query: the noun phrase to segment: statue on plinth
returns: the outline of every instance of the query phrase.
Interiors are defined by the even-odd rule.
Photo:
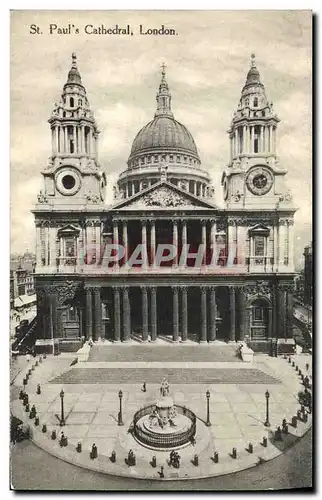
[[[169,395],[170,387],[168,382],[166,378],[167,377],[164,377],[161,383],[160,391],[160,395],[163,397],[165,397]]]

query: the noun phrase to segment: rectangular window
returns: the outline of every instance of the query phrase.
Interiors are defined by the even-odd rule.
[[[262,307],[255,307],[253,310],[253,318],[255,322],[263,322],[264,318],[263,312],[264,312]]]
[[[174,159],[173,154],[172,156],[171,154],[169,158],[171,163],[172,161],[173,163]]]
[[[151,156],[148,156],[147,161],[147,163],[151,163]]]
[[[261,257],[263,257],[265,254],[265,237],[263,236],[254,236],[254,256]]]
[[[158,155],[154,155],[154,163],[157,163],[158,161]]]

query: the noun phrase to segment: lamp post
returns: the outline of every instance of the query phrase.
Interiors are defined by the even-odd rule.
[[[270,426],[269,417],[269,400],[270,394],[267,389],[266,393],[265,391],[266,405],[266,420],[264,424],[267,428],[268,427]]]
[[[207,408],[207,417],[206,424],[204,424],[208,427],[211,426],[209,410],[210,391],[208,389],[206,392]]]
[[[120,407],[118,415],[118,425],[120,426],[124,425],[122,418],[122,401],[123,393],[121,389],[118,394],[120,403]]]
[[[64,410],[64,393],[63,388],[60,393],[61,403],[61,413],[60,426],[64,426],[65,425]]]

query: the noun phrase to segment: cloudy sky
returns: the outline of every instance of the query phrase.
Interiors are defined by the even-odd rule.
[[[101,132],[99,150],[100,162],[109,179],[108,203],[112,201],[112,186],[118,175],[125,167],[133,139],[140,128],[153,117],[156,102],[155,97],[160,78],[160,66],[163,61],[167,64],[167,77],[172,95],[172,108],[176,119],[186,125],[194,137],[203,166],[213,176],[216,187],[216,203],[222,205],[220,179],[222,171],[229,159],[229,143],[226,131],[238,102],[250,63],[250,54],[255,51],[257,64],[268,96],[281,120],[278,130],[277,146],[281,164],[288,169],[288,184],[293,193],[295,202],[299,209],[296,215],[295,236],[296,263],[300,263],[303,247],[311,241],[311,15],[308,11],[158,11],[145,12],[133,11],[14,11],[11,16],[11,253],[34,249],[35,242],[32,209],[42,185],[41,171],[52,151],[48,122],[54,102],[58,101],[71,63],[71,53],[76,51],[79,69]],[[108,27],[131,25],[135,36],[89,35],[84,33],[84,27],[89,24]],[[138,34],[140,24],[147,28],[159,28],[162,24],[177,31],[179,35],[146,37]],[[73,24],[80,34],[61,35],[49,33],[50,22],[62,28]],[[43,34],[30,34],[30,24],[38,25]]]

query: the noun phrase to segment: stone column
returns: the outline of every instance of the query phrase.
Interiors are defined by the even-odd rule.
[[[261,125],[260,130],[260,146],[259,150],[260,152],[264,152],[264,127],[265,126]]]
[[[194,181],[194,195],[197,196],[197,183],[198,182]]]
[[[51,227],[50,229],[49,227],[49,240],[50,256],[50,260],[49,264],[53,269],[56,265],[56,229],[55,227]]]
[[[287,291],[286,294],[286,310],[287,308],[286,314],[287,318],[286,337],[289,338],[293,338],[293,294],[291,291]]]
[[[88,340],[92,340],[93,331],[92,328],[92,289],[90,288],[86,288],[86,330],[87,338]]]
[[[85,151],[85,125],[81,125],[81,135],[80,139],[81,145],[81,153],[84,153]]]
[[[201,296],[201,326],[200,343],[204,343],[207,342],[207,289],[206,287],[202,287],[200,288]]]
[[[271,124],[269,127],[269,152],[273,153],[273,127]]]
[[[113,243],[114,245],[118,245],[119,243],[118,223],[118,221],[117,220],[113,220]],[[115,268],[119,268],[119,262],[115,262],[114,265]]]
[[[125,342],[130,340],[131,336],[131,314],[130,305],[129,292],[129,288],[124,286],[123,291],[123,324],[124,336],[123,341]]]
[[[210,238],[210,245],[212,252],[212,256],[211,261],[213,266],[217,265],[218,255],[217,256],[216,239],[216,220],[212,219],[211,221]]]
[[[273,132],[273,152],[275,155],[276,151],[276,127],[273,126],[272,128]]]
[[[239,151],[238,144],[238,130],[236,127],[235,132],[235,157],[238,156]]]
[[[206,227],[207,221],[204,219],[203,218],[201,222],[202,226],[202,232],[201,243],[203,247],[203,255],[202,264],[203,266],[206,265],[206,258],[207,246]]]
[[[101,291],[99,287],[95,287],[97,288],[94,288],[94,311],[95,316],[94,317],[95,331],[94,336],[94,340],[101,340],[102,324],[102,308],[101,295]]]
[[[146,267],[148,263],[147,260],[147,227],[146,220],[142,219],[144,220],[141,220],[142,241],[142,253],[143,263],[143,267]]]
[[[172,287],[173,295],[173,341],[176,342],[179,340],[179,313],[178,292],[178,287]]]
[[[294,239],[293,224],[293,220],[291,220],[290,219],[288,228],[289,230],[288,234],[289,240],[289,241],[288,248],[289,246],[288,264],[291,272],[295,271],[294,270]]]
[[[127,182],[125,185],[125,198],[128,198],[129,196],[129,185]]]
[[[238,290],[238,299],[239,327],[239,341],[243,341],[245,336],[246,322],[246,308],[245,293],[243,287],[239,287]]]
[[[230,160],[234,159],[233,158],[233,139],[234,138],[230,137]]]
[[[129,265],[128,264],[129,253],[128,244],[128,234],[127,221],[125,220],[122,221],[123,227],[123,243],[125,252],[124,259],[125,266]]]
[[[151,254],[152,266],[155,267],[155,261],[156,243],[155,222],[152,218],[150,225],[150,248]]]
[[[41,229],[37,224],[36,229],[36,267],[40,267],[41,265]]]
[[[152,341],[156,341],[157,337],[157,300],[156,291],[157,293],[156,287],[151,287],[151,339]]]
[[[66,125],[63,129],[64,129],[64,151],[65,153],[69,153],[68,142],[68,138],[67,131],[68,129]]]
[[[249,153],[252,154],[254,149],[253,146],[253,128],[251,125],[249,128],[249,135],[250,133],[249,137],[250,143]]]
[[[51,138],[52,148],[52,152],[54,153],[56,152],[55,147],[55,130],[53,126],[51,129]]]
[[[242,148],[242,153],[247,153],[247,128],[245,124],[243,127]]]
[[[235,292],[235,288],[233,287],[229,287],[229,291],[230,315],[230,329],[229,340],[234,342],[236,338],[236,307]]]
[[[216,340],[216,327],[217,329],[216,322],[217,313],[216,300],[216,288],[211,286],[210,291],[210,337],[209,341],[212,342]]]
[[[142,340],[145,342],[149,341],[148,340],[148,300],[147,289],[145,286],[141,287],[142,297]]]
[[[99,222],[98,221],[95,228],[96,252],[96,263],[97,265],[100,261],[101,255],[101,223]]]
[[[119,342],[121,337],[121,319],[120,298],[120,289],[118,288],[113,288],[114,296],[114,341]]]
[[[74,154],[77,153],[77,141],[76,130],[76,126],[73,126],[73,133],[74,149]]]
[[[173,246],[175,247],[176,251],[177,253],[178,251],[178,222],[177,220],[173,220]],[[178,256],[176,252],[176,256],[175,254],[173,265],[176,266],[178,265]]]
[[[277,337],[280,338],[286,338],[286,317],[285,296],[285,292],[283,288],[278,286],[277,297],[277,333]]]
[[[187,287],[183,286],[182,288],[181,286],[182,302],[182,340],[184,343],[187,339],[188,331],[188,325],[187,296]]]
[[[183,248],[185,248],[185,246],[187,243],[187,222],[188,221],[184,220],[182,222],[182,251],[184,252]]]
[[[58,318],[57,313],[58,315],[57,306],[57,293],[54,292],[56,291],[52,291],[49,295],[50,311],[51,317],[50,322],[52,330],[51,334],[52,338],[57,338],[61,336],[59,331],[58,324]]]

